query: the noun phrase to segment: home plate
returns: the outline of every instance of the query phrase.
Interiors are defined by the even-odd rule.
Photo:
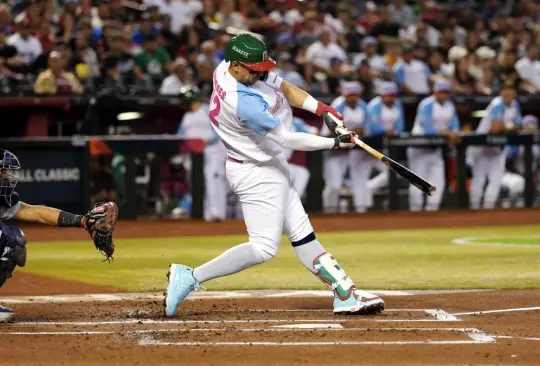
[[[275,326],[270,327],[273,328],[279,328],[300,329],[343,329],[342,325],[338,323],[329,323],[307,324],[303,323],[305,324],[290,324]]]

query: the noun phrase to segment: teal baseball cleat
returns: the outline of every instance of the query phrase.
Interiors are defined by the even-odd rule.
[[[355,288],[351,292],[349,297],[345,299],[340,298],[338,295],[334,295],[334,314],[375,314],[384,310],[384,301],[377,296]]]
[[[0,323],[7,323],[13,321],[13,320],[15,316],[14,312],[9,308],[1,306],[0,307]]]
[[[174,316],[178,307],[187,297],[192,291],[200,289],[201,287],[198,281],[193,277],[193,269],[184,265],[178,264],[171,264],[169,272],[167,275],[168,279],[168,283],[164,301],[165,313],[166,316],[170,317]]]

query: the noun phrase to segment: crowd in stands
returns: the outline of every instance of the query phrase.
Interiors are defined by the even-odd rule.
[[[284,79],[317,95],[337,95],[343,80],[357,80],[363,85],[363,99],[370,100],[385,80],[395,80],[404,95],[428,95],[436,78],[451,79],[454,93],[496,95],[502,85],[512,82],[520,93],[538,93],[540,89],[539,47],[540,43],[540,1],[524,0],[366,1],[362,0],[149,0],[142,1],[102,0],[5,0],[0,4],[0,93],[74,94],[91,93],[107,88],[125,92],[176,95],[183,84],[196,84],[207,96],[211,91],[213,69],[223,60],[225,46],[232,35],[247,31],[262,35],[277,63],[277,71]]]

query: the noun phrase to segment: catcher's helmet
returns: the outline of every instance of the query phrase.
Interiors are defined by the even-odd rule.
[[[18,158],[14,154],[7,150],[0,149],[0,197],[4,197],[6,202],[11,206],[11,196],[20,178],[10,173],[14,170],[17,170],[21,168]]]
[[[230,62],[235,61],[240,63],[250,69],[254,71],[264,72],[272,69],[276,66],[276,62],[272,58],[268,57],[265,43],[259,39],[250,34],[245,33],[236,36],[231,39],[227,45],[225,56],[226,61]]]
[[[179,97],[181,100],[182,105],[186,108],[189,108],[194,101],[198,101],[200,97],[200,92],[199,88],[189,85],[188,85],[181,87],[181,88],[179,92]]]

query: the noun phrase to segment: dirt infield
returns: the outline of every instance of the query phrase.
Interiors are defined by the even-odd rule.
[[[535,347],[540,341],[540,290],[494,291],[403,296],[386,296],[387,310],[378,316],[333,316],[330,297],[291,297],[277,295],[261,298],[199,299],[185,303],[180,313],[172,320],[163,318],[161,302],[156,298],[144,301],[112,301],[103,295],[102,301],[82,300],[60,303],[60,298],[6,298],[13,295],[30,296],[64,294],[109,293],[118,290],[17,273],[0,291],[0,303],[5,302],[17,311],[17,323],[0,325],[1,365],[103,365],[107,364],[124,365],[315,365],[424,365],[507,364],[540,365],[540,348]],[[356,216],[317,217],[312,220],[317,231],[372,230],[404,228],[536,224],[540,221],[540,210],[511,211],[375,214]],[[116,236],[125,238],[159,236],[245,234],[243,222],[231,222],[208,224],[201,222],[148,221],[144,222],[120,222]],[[79,230],[24,226],[29,241],[88,240],[85,232]]]
[[[377,316],[334,316],[331,311],[331,298],[286,298],[206,300],[187,301],[179,315],[172,320],[162,318],[160,302],[97,302],[60,304],[19,304],[17,323],[0,325],[0,341],[10,352],[2,352],[2,365],[53,364],[102,365],[106,364],[125,365],[263,365],[364,365],[410,365],[519,364],[537,365],[540,358],[540,349],[535,346],[540,338],[526,339],[540,336],[540,310],[518,310],[538,305],[540,298],[538,291],[478,292],[474,293],[386,297],[388,310]],[[501,313],[463,314],[471,311],[508,309]]]

